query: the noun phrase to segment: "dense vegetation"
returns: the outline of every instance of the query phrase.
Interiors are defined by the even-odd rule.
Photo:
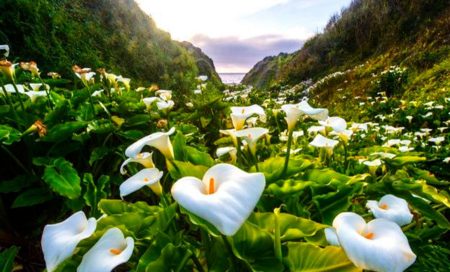
[[[312,83],[326,81],[327,77],[335,73],[344,75],[322,84],[322,88],[315,88],[311,95],[317,95],[322,104],[343,106],[341,97],[350,97],[376,93],[380,88],[374,83],[382,72],[392,66],[397,66],[407,70],[405,81],[395,90],[387,90],[393,94],[410,99],[420,99],[426,96],[438,97],[447,92],[450,85],[449,75],[450,51],[449,43],[450,31],[450,6],[447,1],[402,0],[390,1],[354,0],[350,6],[331,18],[323,33],[317,35],[306,42],[302,49],[290,55],[287,60],[285,56],[278,57],[264,66],[279,68],[271,73],[277,75],[273,80],[266,80],[265,76],[257,71],[265,71],[260,66],[248,73],[254,75],[243,83],[261,87],[271,87],[275,90],[284,85],[288,84],[292,86],[311,79]]]
[[[79,1],[57,0],[1,0],[0,5],[0,44],[10,44],[12,55],[19,56],[24,60],[34,60],[47,70],[53,69],[66,76],[71,75],[70,67],[75,64],[91,67],[108,67],[112,72],[121,73],[127,77],[132,77],[136,82],[148,84],[157,83],[166,88],[175,87],[189,89],[185,84],[193,79],[198,73],[195,57],[187,52],[181,44],[172,40],[169,34],[158,29],[152,19],[142,11],[133,0],[85,0]]]

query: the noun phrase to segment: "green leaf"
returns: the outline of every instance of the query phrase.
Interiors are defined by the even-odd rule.
[[[0,125],[0,139],[1,143],[7,145],[11,145],[12,143],[20,141],[22,135],[20,131],[16,130],[16,129],[6,125]]]
[[[183,177],[190,176],[196,177],[200,179],[202,179],[204,174],[208,169],[208,167],[201,165],[193,165],[193,164],[189,162],[175,161],[168,161],[167,159],[167,167],[169,172],[171,176],[174,180],[177,180]]]
[[[267,184],[271,184],[281,178],[282,173],[285,161],[285,157],[272,157],[262,162],[258,163],[259,171],[265,174]],[[307,169],[313,165],[312,162],[306,159],[296,158],[294,157],[289,159],[287,174],[286,172],[286,177],[288,177],[298,173]],[[252,167],[250,172],[256,172],[256,168]]]
[[[322,248],[306,243],[287,242],[288,254],[284,260],[290,271],[297,272],[319,272],[323,271],[344,272],[353,272],[362,271],[362,269],[355,267],[351,261],[347,257],[344,251],[340,247],[330,246]]]
[[[14,264],[14,260],[20,248],[16,246],[12,246],[0,252],[0,272],[8,272],[13,271]]]
[[[274,241],[272,237],[272,233],[266,229],[261,228],[250,221],[246,221],[233,237],[227,237],[232,247],[233,252],[238,258],[242,260],[250,267],[252,271],[283,271],[283,264],[275,257],[274,246]]]
[[[129,203],[121,200],[105,199],[101,199],[98,204],[99,210],[106,215],[110,216],[111,215],[120,214],[130,212],[142,213],[149,214],[153,214],[157,212],[161,211],[161,208],[157,206],[152,206],[147,204],[146,202],[140,201],[133,203]]]
[[[192,147],[188,146],[186,146],[186,150],[187,160],[192,163],[196,165],[203,165],[209,167],[211,167],[214,163],[214,161],[208,153],[204,152],[202,152]]]
[[[110,153],[111,149],[108,147],[101,146],[99,147],[94,148],[92,152],[89,160],[89,164],[92,166],[95,162],[102,159],[107,155]]]
[[[56,105],[53,111],[49,112],[45,117],[44,122],[48,127],[52,127],[56,124],[60,122],[61,122],[70,110],[69,107],[69,103],[67,100],[63,100]]]
[[[287,179],[289,180],[282,180],[276,183],[273,183],[268,186],[266,190],[267,193],[275,195],[281,197],[291,195],[302,191],[306,188],[310,186],[315,183],[311,181],[306,181]]]
[[[316,235],[319,231],[323,229],[327,226],[305,218],[297,217],[293,215],[285,213],[279,213],[278,216],[278,221],[280,229],[280,237],[282,242],[297,240],[302,238]],[[247,221],[256,225],[260,228],[272,234],[274,230],[275,222],[275,213],[253,213]]]
[[[48,129],[48,134],[44,137],[42,139],[43,141],[48,142],[59,142],[64,141],[70,138],[71,138],[74,133],[79,131],[82,129],[86,128],[87,124],[87,122],[81,121],[71,121],[73,122],[68,122],[61,124],[56,125]]]
[[[43,180],[49,185],[52,190],[62,196],[66,197],[70,199],[74,199],[78,198],[81,194],[80,178],[78,175],[77,171],[73,168],[71,163],[67,161],[63,158],[58,158],[53,160],[51,164],[46,166],[43,177]]]
[[[0,193],[4,193],[19,192],[19,191],[32,185],[33,182],[37,181],[37,177],[30,175],[20,175],[11,180],[3,181],[0,182]]]
[[[180,132],[178,130],[175,136],[174,136],[172,141],[175,158],[177,160],[181,161],[185,161],[186,159],[186,149],[185,151],[186,145],[186,139],[184,135]]]
[[[347,182],[350,178],[349,176],[339,173],[331,169],[313,169],[305,173],[304,178],[305,180],[312,181],[319,184],[328,184],[331,180],[335,180],[339,181],[343,183]]]
[[[398,156],[389,161],[387,162],[395,166],[402,166],[406,164],[410,164],[415,163],[426,161],[426,159],[425,157],[413,156]]]
[[[88,173],[83,175],[83,182],[86,189],[85,194],[84,192],[83,198],[87,206],[91,207],[91,216],[97,216],[97,206],[100,199],[108,197],[105,191],[105,185],[109,182],[109,176],[102,175],[98,180],[96,184],[93,179],[92,174]]]
[[[207,231],[207,232],[213,236],[217,237],[221,236],[221,234],[217,228],[207,221],[200,217],[196,215],[181,207],[180,206],[180,211],[188,216],[190,221],[195,225],[196,225],[202,228]]]
[[[52,199],[52,195],[44,188],[33,188],[25,191],[18,195],[14,201],[12,205],[12,208],[16,208],[33,206],[39,204],[46,202]]]

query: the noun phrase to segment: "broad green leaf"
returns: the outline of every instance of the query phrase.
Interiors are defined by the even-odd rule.
[[[196,177],[200,179],[202,179],[204,174],[208,169],[208,167],[201,165],[195,165],[189,162],[175,161],[168,161],[167,159],[167,167],[169,172],[171,176],[174,180],[177,180],[183,177],[190,176]]]
[[[202,228],[207,231],[207,232],[213,236],[217,237],[221,236],[221,234],[217,229],[216,227],[202,218],[196,215],[181,207],[180,206],[180,210],[182,213],[187,215],[190,221],[191,222],[195,225],[196,225]]]
[[[89,123],[87,127],[87,132],[91,133],[102,134],[106,134],[115,131],[116,128],[115,127],[111,120],[107,119],[101,119],[99,120],[94,120]]]
[[[0,272],[8,272],[13,271],[14,265],[14,260],[20,248],[16,246],[12,246],[0,252]]]
[[[48,128],[48,134],[44,137],[42,139],[43,141],[50,142],[61,142],[66,140],[72,137],[74,133],[78,132],[82,129],[86,128],[87,124],[87,122],[81,121],[71,121],[73,122],[68,122],[61,124],[56,125],[50,128]]]
[[[32,188],[23,192],[17,196],[12,205],[12,208],[16,208],[33,206],[39,204],[46,202],[52,199],[52,195],[49,193],[47,189],[43,188]]]
[[[108,197],[105,191],[105,187],[109,180],[109,176],[102,175],[95,184],[91,173],[87,173],[83,175],[83,182],[86,189],[84,193],[83,198],[87,206],[91,207],[91,216],[98,216],[97,211],[97,206],[100,199]]]
[[[148,205],[146,202],[140,201],[133,203],[129,203],[121,200],[107,199],[101,199],[98,204],[99,210],[106,215],[110,216],[111,215],[124,213],[131,212],[151,214],[161,211],[161,207]]]
[[[310,244],[304,243],[288,242],[287,245],[288,251],[288,255],[284,258],[285,262],[289,269],[289,271],[296,272],[323,272],[327,271],[340,272],[355,272],[362,271],[362,269],[355,267],[351,261],[347,257],[344,251],[340,247],[330,246],[323,248],[318,247]]]
[[[343,183],[347,182],[350,178],[350,177],[340,173],[333,171],[335,170],[329,169],[313,169],[311,170],[306,172],[304,176],[304,180],[311,181],[312,181],[319,184],[327,184],[332,180],[337,180]]]
[[[388,162],[395,166],[402,166],[406,164],[410,164],[415,163],[426,161],[426,159],[425,157],[413,156],[397,156]]]
[[[281,178],[282,173],[285,161],[285,157],[272,157],[258,164],[259,171],[265,174],[267,184],[271,184]],[[312,162],[306,159],[302,159],[293,157],[289,159],[287,174],[286,172],[286,177],[288,177],[298,173],[307,169],[313,165]],[[256,172],[256,168],[252,167],[250,172]]]
[[[306,188],[315,183],[311,181],[305,181],[289,179],[287,180],[282,180],[276,183],[273,183],[268,186],[266,190],[267,193],[275,195],[280,197],[294,194],[302,191]]]
[[[111,152],[111,148],[101,146],[99,147],[94,148],[90,156],[89,163],[91,166],[97,161],[102,159]]]
[[[63,158],[58,158],[53,160],[51,164],[46,166],[42,179],[49,185],[52,190],[62,196],[66,197],[70,199],[75,199],[79,197],[81,193],[80,178],[77,172],[73,167],[71,163],[67,161]]]
[[[52,127],[63,120],[70,111],[69,107],[69,103],[67,100],[63,100],[55,105],[54,110],[50,111],[45,117],[44,122],[48,127]]]
[[[211,167],[214,163],[214,161],[208,153],[204,152],[202,152],[192,147],[188,146],[186,146],[186,152],[187,160],[192,163],[196,165],[203,165],[209,167]]]
[[[147,114],[136,114],[131,117],[126,119],[126,121],[123,126],[130,127],[138,126],[142,125],[146,125],[151,121],[151,117]]]
[[[3,144],[7,145],[11,145],[12,143],[20,141],[22,135],[20,131],[16,130],[16,129],[6,125],[0,125],[0,142]]]
[[[317,232],[325,228],[327,226],[305,218],[297,217],[293,215],[285,213],[281,213],[278,215],[278,219],[280,230],[280,237],[283,242],[297,240],[302,238],[316,235]],[[275,223],[275,213],[254,213],[249,217],[248,221],[256,225],[261,229],[263,229],[269,233],[273,234]]]
[[[231,245],[234,253],[237,257],[245,262],[251,269],[251,271],[283,271],[283,264],[275,257],[274,248],[274,242],[271,232],[258,226],[248,220],[242,226],[236,234],[227,238]]]
[[[138,130],[128,130],[120,132],[122,131],[114,132],[118,135],[126,139],[130,140],[135,141],[145,136],[145,135],[142,131]]]
[[[177,160],[181,161],[185,161],[186,159],[186,139],[184,135],[180,132],[178,130],[176,134],[173,138],[172,141],[175,158]]]

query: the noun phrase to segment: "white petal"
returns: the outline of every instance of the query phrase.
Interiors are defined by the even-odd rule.
[[[61,223],[48,225],[44,227],[41,243],[47,270],[50,272],[55,270],[58,265],[73,254],[73,252],[80,241],[92,235],[96,228],[96,222],[95,218],[86,219],[85,215],[81,210],[71,216]]]
[[[120,196],[121,198],[134,192],[140,189],[145,186],[150,186],[156,183],[160,180],[164,173],[156,168],[146,168],[148,169],[143,169],[122,183],[119,188],[120,192]]]
[[[261,173],[247,173],[234,166],[227,164],[218,164],[209,169],[205,174],[202,180],[192,177],[185,177],[177,181],[171,189],[173,197],[180,205],[189,211],[211,223],[222,233],[230,236],[235,234],[251,213],[256,205],[265,187],[265,176]],[[206,194],[210,190],[209,185],[211,179],[213,179],[215,186],[215,192],[211,194]]]
[[[163,101],[158,97],[146,97],[148,98],[144,98],[142,99],[144,103],[147,107],[150,107],[154,102],[158,102]]]
[[[224,156],[222,155],[228,154],[232,152],[237,152],[236,148],[234,147],[221,147],[216,150],[216,156],[219,157]]]
[[[318,133],[311,143],[309,144],[315,147],[322,148],[333,148],[340,142],[335,140],[329,139],[325,137]]]
[[[328,110],[323,108],[314,108],[309,105],[307,101],[303,101],[298,104],[298,107],[303,113],[316,120],[326,120],[328,117]]]
[[[379,202],[377,201],[369,200],[366,205],[370,210],[376,218],[383,218],[394,222],[401,226],[411,223],[413,216],[410,211],[407,202],[403,199],[390,194],[389,194],[382,197]]]
[[[122,164],[120,168],[120,173],[123,175],[127,173],[127,172],[124,168],[126,165],[132,162],[136,162],[141,164],[142,165],[147,168],[153,168],[154,166],[154,164],[152,158],[152,154],[154,153],[146,152],[142,152],[144,153],[140,153],[135,157],[126,159]]]
[[[291,104],[288,104],[284,105],[280,108],[285,112],[286,116],[285,119],[288,125],[288,130],[293,130],[298,120],[303,113],[297,106],[298,105]]]
[[[142,138],[131,145],[126,149],[125,154],[128,157],[136,157],[141,151],[145,145],[151,146],[157,149],[167,158],[173,159],[174,157],[173,148],[169,136],[175,132],[175,128],[173,127],[167,132],[157,132]]]
[[[376,219],[366,224],[363,218],[355,213],[346,212],[338,215],[333,222],[339,241],[347,256],[356,266],[368,270],[392,272],[400,272],[404,270],[414,263],[416,256],[411,250],[407,239],[398,225],[390,221],[383,219]],[[363,236],[370,234],[369,238]]]
[[[335,228],[331,227],[327,227],[329,228],[325,228],[324,231],[327,242],[331,245],[337,246],[341,246],[340,245],[336,232]]]
[[[77,272],[110,272],[117,266],[128,261],[133,253],[134,245],[134,240],[130,237],[124,238],[124,236],[120,229],[116,228],[112,228],[107,231],[93,247],[84,255],[81,263],[77,269]]]
[[[323,121],[319,121],[320,124],[324,126],[331,127],[334,131],[338,132],[342,132],[347,128],[347,124],[345,120],[343,118],[337,117],[330,117]]]

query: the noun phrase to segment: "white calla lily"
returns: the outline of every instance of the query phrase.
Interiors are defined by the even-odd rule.
[[[280,108],[285,112],[286,116],[285,119],[287,123],[288,127],[288,131],[293,131],[296,125],[298,120],[303,113],[298,107],[298,105],[294,104],[288,104],[284,105]]]
[[[173,127],[167,132],[157,132],[142,138],[131,145],[125,150],[125,155],[130,158],[136,158],[141,151],[146,145],[151,146],[157,149],[168,159],[174,159],[174,154],[173,147],[170,140],[169,136],[175,132],[175,128]]]
[[[234,163],[236,162],[237,158],[237,149],[234,147],[221,147],[216,150],[216,154],[218,158],[219,158],[227,154],[229,154],[231,159],[231,162]]]
[[[333,140],[325,137],[320,134],[319,134],[312,140],[314,141],[310,142],[310,145],[319,148],[323,148],[330,149],[332,150],[339,142],[340,141]]]
[[[121,198],[134,192],[140,189],[145,186],[148,186],[152,191],[158,195],[162,195],[162,187],[159,181],[163,177],[163,172],[158,170],[157,168],[147,168],[141,170],[137,173],[129,178],[121,184],[119,188],[120,192],[120,196]]]
[[[327,242],[331,245],[338,246],[340,246],[340,244],[337,236],[336,229],[332,227],[327,227],[329,228],[325,228],[324,231]]]
[[[55,270],[59,264],[72,255],[78,243],[82,240],[91,236],[95,231],[97,222],[95,218],[91,218],[87,219],[83,211],[79,211],[62,222],[55,224],[45,225],[43,232],[41,242],[42,249],[44,256],[47,271],[51,272]]]
[[[5,57],[8,57],[9,55],[10,49],[9,45],[5,44],[6,45],[0,45],[0,50],[6,51],[3,53],[4,58]]]
[[[152,158],[153,153],[147,152],[143,152],[136,155],[136,156],[131,158],[127,158],[122,164],[120,168],[120,173],[123,175],[127,173],[127,172],[124,168],[126,165],[132,162],[140,163],[142,165],[147,168],[153,168],[154,166],[154,164]]]
[[[4,85],[3,87],[6,91],[6,92],[10,94],[12,93],[16,93],[14,86],[15,85],[9,84]],[[20,84],[16,84],[17,89],[19,93],[25,93],[25,90],[24,85]]]
[[[265,128],[262,128],[259,127],[255,128],[249,128],[241,130],[236,131],[235,134],[236,137],[241,138],[242,136],[247,143],[252,154],[255,155],[256,153],[256,145],[258,140],[263,136],[267,134],[268,134],[269,130]]]
[[[225,135],[226,135],[230,136],[232,140],[234,145],[237,146],[238,146],[238,143],[236,134],[236,130],[234,129],[230,129],[226,130],[220,130],[219,132]]]
[[[319,121],[319,123],[323,126],[327,127],[331,127],[335,132],[341,132],[345,131],[347,127],[347,123],[346,122],[343,118],[339,117],[328,117],[327,119],[323,121]]]
[[[324,108],[314,108],[310,106],[306,100],[305,100],[301,102],[297,105],[297,106],[303,113],[313,119],[318,120],[326,120],[328,117],[328,110]]]
[[[375,218],[383,218],[394,222],[401,226],[411,223],[413,216],[409,209],[408,204],[404,199],[389,194],[382,197],[379,201],[371,200],[367,201],[366,207],[371,211]]]
[[[131,79],[129,78],[124,78],[124,77],[120,75],[120,76],[115,77],[116,80],[124,85],[127,91],[131,90],[130,89],[130,83]]]
[[[121,230],[117,228],[112,228],[105,232],[105,233],[90,250],[86,253],[77,269],[77,272],[109,272],[119,265],[128,261],[133,253],[134,245],[134,240],[130,237],[125,238]]]
[[[236,130],[240,130],[244,128],[245,123],[246,119],[250,117],[255,114],[259,116],[260,120],[264,123],[266,119],[266,115],[264,110],[261,106],[257,105],[250,105],[252,106],[242,107],[231,107],[231,111],[232,111],[230,115],[231,116],[233,125]]]
[[[366,224],[362,217],[354,213],[349,212],[345,212],[340,214],[334,219],[333,224],[340,244],[349,259],[358,267],[363,269],[384,272],[399,272],[403,271],[415,262],[416,256],[412,251],[407,240],[401,229],[396,223],[383,219],[376,219]]]
[[[158,110],[163,111],[167,111],[173,108],[174,104],[175,104],[174,101],[170,100],[168,101],[159,101],[156,103]]]
[[[33,102],[34,103],[38,97],[42,97],[47,95],[45,91],[31,91],[23,93],[28,96],[30,98],[31,102]]]
[[[219,164],[210,168],[204,175],[203,180],[193,177],[185,177],[177,181],[173,186],[171,190],[173,198],[184,208],[190,212],[202,218],[212,224],[223,234],[229,236],[234,235],[249,216],[255,207],[265,187],[265,176],[261,173],[248,173],[232,165],[226,164]]]
[[[172,99],[172,91],[170,90],[159,90],[154,93],[157,95],[159,95],[159,97],[166,101],[168,101]]]
[[[157,97],[145,97],[147,98],[143,98],[142,100],[146,106],[148,110],[151,107],[153,103],[157,102],[161,102],[162,100],[161,98]]]

